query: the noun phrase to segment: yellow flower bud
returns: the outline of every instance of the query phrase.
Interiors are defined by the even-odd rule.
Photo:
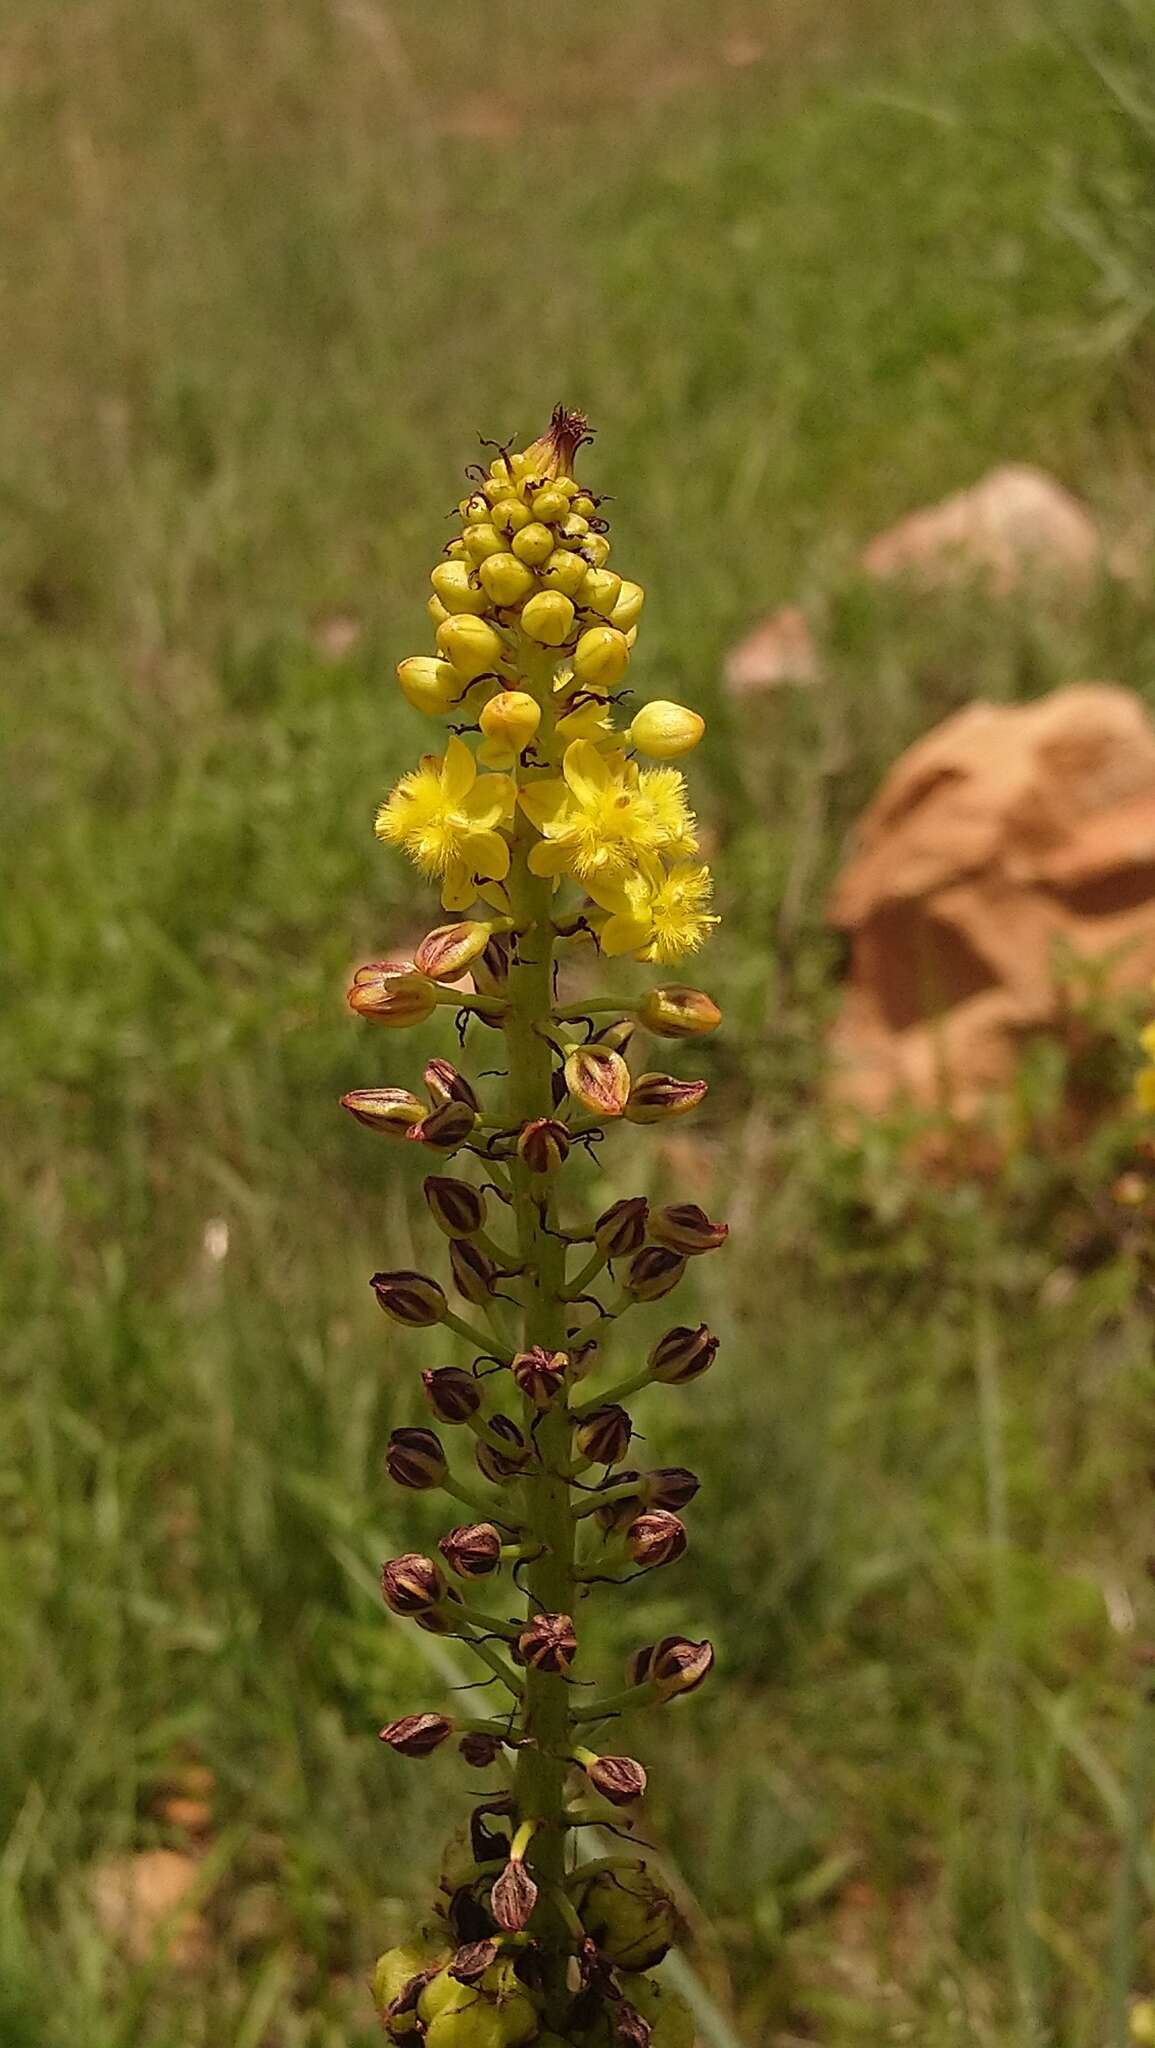
[[[492,522],[499,531],[512,535],[531,522],[531,512],[522,500],[508,496],[499,499],[494,505],[492,513]]]
[[[574,674],[583,685],[611,687],[624,675],[629,662],[629,651],[623,634],[613,627],[606,625],[588,629],[579,637],[573,659]]]
[[[492,555],[481,564],[479,572],[480,580],[493,603],[500,606],[511,606],[519,603],[533,591],[535,584],[533,572],[511,552],[502,552]]]
[[[465,552],[476,565],[488,557],[504,550],[506,537],[499,534],[494,526],[488,520],[467,526],[463,536]]]
[[[560,590],[567,596],[573,597],[580,588],[588,572],[588,566],[581,556],[567,549],[556,549],[550,555],[541,571],[540,581],[549,588]]]
[[[398,664],[396,673],[404,696],[415,709],[433,716],[443,715],[459,701],[462,689],[462,679],[450,663],[439,657],[409,657]]]
[[[571,511],[587,518],[592,518],[596,513],[597,507],[595,501],[587,493],[579,492],[571,502]]]
[[[610,617],[618,600],[621,588],[621,578],[608,569],[598,568],[588,571],[577,595],[577,603],[587,609],[593,610],[606,618]]]
[[[566,493],[554,484],[536,493],[531,502],[532,515],[535,521],[553,523],[565,518],[569,510],[569,499]]]
[[[645,592],[641,585],[627,579],[622,581],[618,600],[611,614],[611,623],[624,632],[633,627],[640,615],[645,601]]]
[[[430,580],[438,597],[450,614],[468,613],[481,613],[486,609],[487,599],[467,563],[452,559],[438,563],[431,572]]]
[[[629,728],[630,740],[637,749],[652,758],[672,761],[693,750],[701,740],[705,729],[704,719],[693,710],[668,700],[655,700],[642,707],[633,719]]]
[[[504,644],[499,634],[485,619],[468,614],[461,614],[446,619],[437,629],[437,647],[464,680],[470,681],[495,668],[504,651]]]
[[[514,535],[511,544],[513,552],[520,561],[535,567],[545,562],[554,551],[555,539],[548,526],[537,520],[533,520]]]
[[[465,555],[464,541],[460,538],[455,538],[446,545],[445,552],[446,557],[452,559],[458,559]]]
[[[458,511],[465,526],[489,519],[489,503],[482,493],[477,491],[459,502]]]
[[[530,638],[546,646],[560,646],[566,641],[572,631],[575,615],[573,602],[561,591],[550,589],[539,592],[527,601],[521,615],[521,624],[524,631]]]
[[[583,538],[589,531],[588,520],[569,511],[559,524],[559,533],[564,540],[574,540]]]
[[[451,615],[438,596],[434,594],[427,601],[426,609],[435,626],[440,624]]]
[[[483,707],[479,715],[480,728],[486,739],[501,743],[514,754],[518,754],[534,737],[540,724],[541,711],[537,702],[528,692],[511,690],[499,692]]]
[[[608,540],[602,533],[590,532],[581,539],[581,547],[588,564],[595,568],[602,568],[608,559],[610,552],[610,545]]]

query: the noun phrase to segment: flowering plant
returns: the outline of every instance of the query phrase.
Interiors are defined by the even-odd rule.
[[[434,1171],[423,1183],[427,1204],[447,1243],[451,1295],[431,1274],[381,1271],[371,1281],[382,1310],[401,1327],[445,1330],[465,1342],[469,1363],[434,1364],[421,1373],[428,1420],[392,1433],[385,1468],[401,1488],[442,1491],[468,1512],[429,1555],[408,1552],[382,1567],[385,1604],[423,1630],[460,1639],[483,1665],[500,1703],[490,1715],[409,1711],[381,1731],[396,1754],[421,1759],[453,1741],[467,1765],[499,1775],[447,1850],[436,1907],[425,1932],[379,1959],[374,1986],[388,2036],[441,2048],[513,2048],[532,2041],[688,2048],[694,2033],[688,2008],[650,1975],[675,1934],[674,1903],[637,1850],[578,1862],[574,1845],[580,1829],[602,1819],[628,1837],[647,1780],[639,1762],[599,1747],[601,1731],[628,1709],[663,1705],[698,1687],[714,1663],[711,1644],[672,1634],[632,1655],[623,1688],[590,1699],[576,1687],[580,1608],[596,1585],[624,1582],[677,1561],[688,1542],[681,1513],[699,1487],[692,1471],[628,1466],[634,1428],[624,1401],[644,1386],[690,1382],[711,1367],[718,1343],[707,1327],[672,1326],[616,1385],[605,1381],[606,1338],[635,1304],[665,1298],[694,1258],[720,1247],[727,1231],[691,1202],[655,1208],[641,1194],[616,1201],[585,1230],[562,1222],[557,1183],[574,1147],[595,1145],[613,1121],[655,1125],[694,1110],[707,1085],[659,1071],[632,1072],[625,1055],[637,1031],[676,1041],[713,1032],[721,1016],[706,993],[681,985],[651,987],[641,998],[557,999],[564,954],[580,944],[664,966],[697,948],[716,921],[678,759],[699,742],[703,719],[674,702],[649,702],[623,727],[619,715],[644,592],[614,571],[599,501],[574,478],[574,456],[589,437],[583,416],[556,409],[547,436],[473,471],[456,536],[431,574],[437,654],[403,660],[397,674],[407,701],[449,725],[445,746],[402,777],[379,811],[376,830],[437,884],[449,916],[406,957],[362,966],[348,994],[353,1010],[390,1028],[419,1024],[443,1004],[457,1011],[460,1031],[485,1027],[505,1035],[506,1099],[489,1113],[470,1079],[440,1057],[425,1066],[426,1101],[399,1087],[356,1090],[343,1103],[368,1128],[445,1160],[480,1162],[480,1181]],[[453,1466],[439,1431],[459,1432],[477,1476]],[[510,1578],[507,1598],[480,1584]]]

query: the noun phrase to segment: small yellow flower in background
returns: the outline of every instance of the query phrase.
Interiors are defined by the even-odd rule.
[[[655,860],[644,860],[636,871],[620,877],[598,877],[587,882],[588,891],[607,918],[595,920],[602,951],[610,956],[629,954],[659,964],[668,964],[699,948],[718,919],[707,910],[712,897],[712,879],[706,865],[683,861],[668,870]]]
[[[520,793],[522,808],[543,837],[529,855],[530,870],[543,877],[568,873],[583,881],[608,870],[619,870],[643,856],[667,846],[693,847],[693,821],[677,771],[640,771],[624,758],[606,758],[590,740],[575,740],[565,750],[562,779],[548,779],[528,785]]]
[[[1146,1026],[1139,1035],[1139,1042],[1150,1063],[1137,1073],[1134,1084],[1136,1105],[1143,1114],[1155,1114],[1155,1020]]]
[[[478,880],[499,881],[509,872],[510,844],[498,828],[512,819],[516,787],[506,775],[478,775],[473,753],[457,735],[449,739],[444,756],[426,755],[417,769],[403,776],[377,814],[375,831],[382,840],[399,845],[425,874],[443,879],[442,899],[447,908],[464,908],[475,899]]]

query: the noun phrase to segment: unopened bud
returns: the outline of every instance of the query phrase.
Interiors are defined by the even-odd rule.
[[[630,1556],[642,1569],[656,1569],[678,1560],[686,1551],[688,1539],[684,1524],[674,1514],[664,1510],[651,1510],[637,1517],[626,1532],[626,1543]]]
[[[607,1047],[591,1044],[573,1049],[565,1061],[564,1077],[569,1093],[593,1115],[605,1119],[619,1117],[626,1109],[631,1093],[629,1070],[620,1055]]]
[[[646,1505],[640,1493],[641,1475],[635,1471],[608,1474],[602,1483],[606,1488],[618,1486],[626,1482],[638,1482],[639,1491],[633,1494],[620,1496],[597,1508],[594,1517],[601,1529],[608,1535],[623,1534],[644,1510]]]
[[[556,548],[551,552],[542,569],[540,580],[549,588],[558,590],[572,598],[577,594],[588,572],[588,565],[579,554],[568,548]]]
[[[482,618],[458,613],[447,618],[437,627],[436,640],[439,653],[451,664],[463,682],[471,682],[485,674],[494,672],[506,651],[505,643],[495,628]]]
[[[408,960],[369,963],[357,969],[347,993],[347,1003],[360,1016],[374,1020],[393,1028],[407,1028],[425,1021],[438,1005],[435,985]]]
[[[445,1424],[463,1424],[475,1415],[481,1407],[481,1390],[474,1376],[462,1367],[441,1367],[422,1370],[421,1378],[425,1395],[436,1417]]]
[[[646,1239],[649,1204],[645,1197],[639,1195],[618,1200],[599,1216],[593,1227],[593,1240],[598,1250],[612,1261],[632,1255],[642,1247]]]
[[[695,1328],[679,1325],[666,1332],[655,1344],[647,1361],[650,1374],[654,1380],[664,1384],[685,1384],[695,1379],[709,1369],[717,1353],[719,1340],[704,1323]]]
[[[483,706],[479,714],[479,726],[485,738],[509,750],[510,754],[517,755],[534,739],[541,721],[541,710],[535,698],[526,691],[500,691]]]
[[[535,580],[532,570],[509,549],[502,549],[486,556],[480,566],[479,576],[488,597],[495,606],[503,608],[518,605],[535,589]]]
[[[591,1042],[621,1053],[625,1052],[635,1033],[636,1026],[634,1017],[625,1016],[612,1020],[596,1032]]]
[[[394,1431],[390,1437],[385,1454],[385,1469],[393,1482],[412,1490],[429,1490],[440,1486],[447,1475],[448,1466],[443,1447],[434,1431],[418,1427],[405,1427]]]
[[[641,707],[629,726],[629,737],[634,747],[651,758],[662,760],[677,759],[693,750],[699,743],[705,731],[705,720],[693,710],[668,700],[655,700]]]
[[[396,672],[401,689],[408,702],[418,711],[434,716],[443,716],[458,702],[462,687],[461,677],[449,662],[435,657],[410,657],[398,664]]]
[[[598,1872],[575,1900],[583,1925],[599,1950],[617,1967],[635,1972],[653,1968],[666,1954],[677,1936],[677,1912],[671,1896],[651,1877],[644,1864],[635,1867]]]
[[[379,1739],[385,1742],[399,1754],[409,1758],[422,1759],[433,1753],[453,1732],[453,1723],[439,1714],[410,1714],[392,1722],[379,1731]]]
[[[560,647],[569,639],[574,629],[575,609],[572,600],[559,589],[551,588],[539,592],[528,600],[521,613],[521,628],[528,638],[546,646]]]
[[[461,1579],[474,1579],[486,1577],[499,1570],[501,1561],[502,1537],[493,1524],[485,1522],[454,1528],[439,1540],[438,1547],[450,1569]]]
[[[593,1757],[587,1762],[583,1760],[586,1777],[593,1788],[614,1806],[626,1806],[641,1798],[645,1793],[647,1782],[646,1772],[640,1763],[627,1757],[617,1756]]]
[[[659,1245],[647,1245],[632,1258],[624,1279],[624,1287],[635,1300],[649,1302],[660,1300],[675,1288],[683,1276],[687,1262],[684,1256]]]
[[[463,1101],[441,1102],[408,1131],[406,1135],[411,1141],[424,1144],[432,1149],[448,1155],[458,1150],[470,1137],[476,1125],[476,1112]]]
[[[694,1203],[680,1203],[665,1206],[650,1213],[649,1235],[658,1244],[688,1256],[695,1256],[720,1247],[729,1235],[729,1227],[726,1223],[713,1222],[699,1205]]]
[[[472,1768],[486,1770],[500,1757],[501,1745],[498,1737],[478,1732],[469,1732],[463,1736],[459,1744],[459,1752],[464,1762]]]
[[[509,1861],[492,1887],[490,1899],[494,1919],[503,1932],[513,1934],[523,1932],[537,1904],[538,1888],[521,1859]]]
[[[571,1140],[567,1127],[558,1120],[551,1118],[537,1118],[523,1125],[517,1139],[517,1152],[531,1173],[540,1175],[554,1172],[563,1164],[569,1153]]]
[[[607,1466],[618,1464],[627,1453],[633,1432],[631,1417],[624,1408],[616,1404],[606,1404],[591,1411],[575,1429],[574,1442],[578,1455],[592,1463]]]
[[[673,985],[649,989],[639,1002],[636,1013],[637,1021],[655,1036],[675,1040],[707,1035],[717,1029],[722,1020],[721,1011],[706,993],[685,986]]]
[[[389,1610],[400,1616],[413,1616],[438,1606],[446,1593],[446,1583],[439,1567],[434,1560],[421,1554],[410,1553],[388,1561],[382,1566],[380,1578],[383,1597]]]
[[[629,665],[630,651],[625,636],[618,628],[607,624],[589,628],[578,639],[573,658],[573,674],[584,685],[595,688],[610,689],[621,679]]]
[[[507,1480],[521,1471],[531,1455],[531,1448],[517,1425],[508,1416],[498,1415],[491,1418],[488,1424],[489,1432],[498,1436],[507,1448],[499,1449],[489,1442],[479,1440],[475,1449],[476,1464],[486,1477],[496,1482]]]
[[[664,1701],[696,1690],[710,1673],[715,1660],[714,1646],[707,1640],[697,1642],[675,1635],[670,1635],[634,1654],[627,1664],[627,1682],[632,1685],[650,1684],[660,1700]]]
[[[487,608],[487,596],[467,563],[459,558],[437,563],[430,574],[430,580],[437,596],[450,614],[482,614]]]
[[[483,1194],[471,1183],[452,1177],[430,1175],[423,1182],[423,1191],[433,1219],[443,1233],[450,1238],[469,1238],[482,1229],[485,1219],[485,1202]]]
[[[614,571],[596,566],[588,570],[577,594],[578,605],[609,620],[621,594],[622,580]]]
[[[493,934],[483,952],[473,964],[472,970],[475,987],[479,993],[501,998],[506,993],[510,966],[510,941],[504,934]]]
[[[418,1098],[403,1088],[352,1090],[341,1097],[341,1104],[363,1125],[382,1134],[402,1139],[422,1120],[424,1109]]]
[[[402,1270],[378,1273],[371,1277],[370,1284],[383,1311],[398,1323],[408,1327],[427,1327],[441,1322],[447,1310],[447,1301],[443,1290],[435,1280],[418,1272]]]
[[[624,633],[635,626],[644,606],[645,594],[643,587],[631,580],[624,579],[611,618],[611,623]]]
[[[647,1506],[677,1513],[694,1499],[700,1490],[701,1480],[691,1469],[682,1467],[654,1468],[643,1475],[641,1493]]]
[[[475,1306],[481,1306],[488,1302],[494,1294],[499,1271],[495,1261],[477,1245],[467,1238],[454,1239],[449,1243],[449,1261],[454,1285],[465,1300]]]
[[[427,1062],[423,1075],[424,1083],[433,1103],[440,1106],[456,1103],[467,1106],[476,1114],[480,1109],[479,1100],[471,1084],[450,1061],[435,1057]]]
[[[552,1675],[567,1675],[577,1654],[577,1637],[572,1617],[564,1614],[538,1614],[531,1619],[518,1637],[517,1648],[518,1661],[525,1666]]]
[[[634,1081],[625,1113],[629,1121],[641,1124],[650,1124],[678,1117],[694,1110],[708,1093],[708,1083],[703,1080],[683,1081],[669,1074],[647,1073]]]
[[[567,1352],[551,1352],[540,1346],[536,1346],[529,1350],[516,1354],[511,1363],[512,1377],[522,1393],[538,1411],[547,1409],[563,1390],[570,1362]]]
[[[436,928],[423,938],[415,952],[414,965],[434,982],[457,982],[484,951],[493,929],[490,924],[477,920],[463,920]]]

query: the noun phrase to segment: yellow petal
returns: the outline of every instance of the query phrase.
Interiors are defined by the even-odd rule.
[[[528,856],[528,865],[530,872],[539,877],[556,877],[568,871],[571,855],[570,850],[564,842],[556,840],[543,840],[531,847]]]
[[[443,792],[448,802],[456,804],[466,797],[473,787],[476,777],[476,768],[472,751],[458,735],[452,735],[448,740],[441,768],[441,783]]]
[[[636,952],[648,942],[651,936],[651,928],[648,918],[639,915],[615,914],[610,917],[600,931],[600,942],[603,953],[613,956]]]
[[[508,776],[488,773],[478,779],[460,804],[461,814],[477,829],[486,831],[512,815],[515,787]]]
[[[463,859],[476,877],[497,880],[503,879],[508,872],[510,864],[510,849],[508,841],[497,831],[479,831],[470,833],[463,846]]]
[[[442,881],[441,900],[444,907],[450,910],[459,911],[469,908],[477,897],[478,889],[471,870],[461,863],[453,863],[446,871]]]
[[[594,804],[605,791],[611,780],[609,769],[595,747],[588,740],[576,740],[567,747],[563,760],[563,774],[566,783],[579,804]]]
[[[543,831],[556,822],[568,806],[569,793],[565,783],[557,779],[545,779],[524,785],[518,793],[521,809],[539,831]]]
[[[639,911],[639,898],[644,898],[644,886],[637,875],[616,873],[598,873],[590,876],[583,882],[587,892],[603,909],[613,914],[634,915]]]
[[[1138,1109],[1145,1114],[1155,1114],[1155,1067],[1149,1067],[1140,1071],[1135,1080],[1135,1098]]]
[[[516,765],[517,752],[504,740],[487,738],[480,743],[477,750],[476,759],[485,768],[500,771],[509,771]]]

